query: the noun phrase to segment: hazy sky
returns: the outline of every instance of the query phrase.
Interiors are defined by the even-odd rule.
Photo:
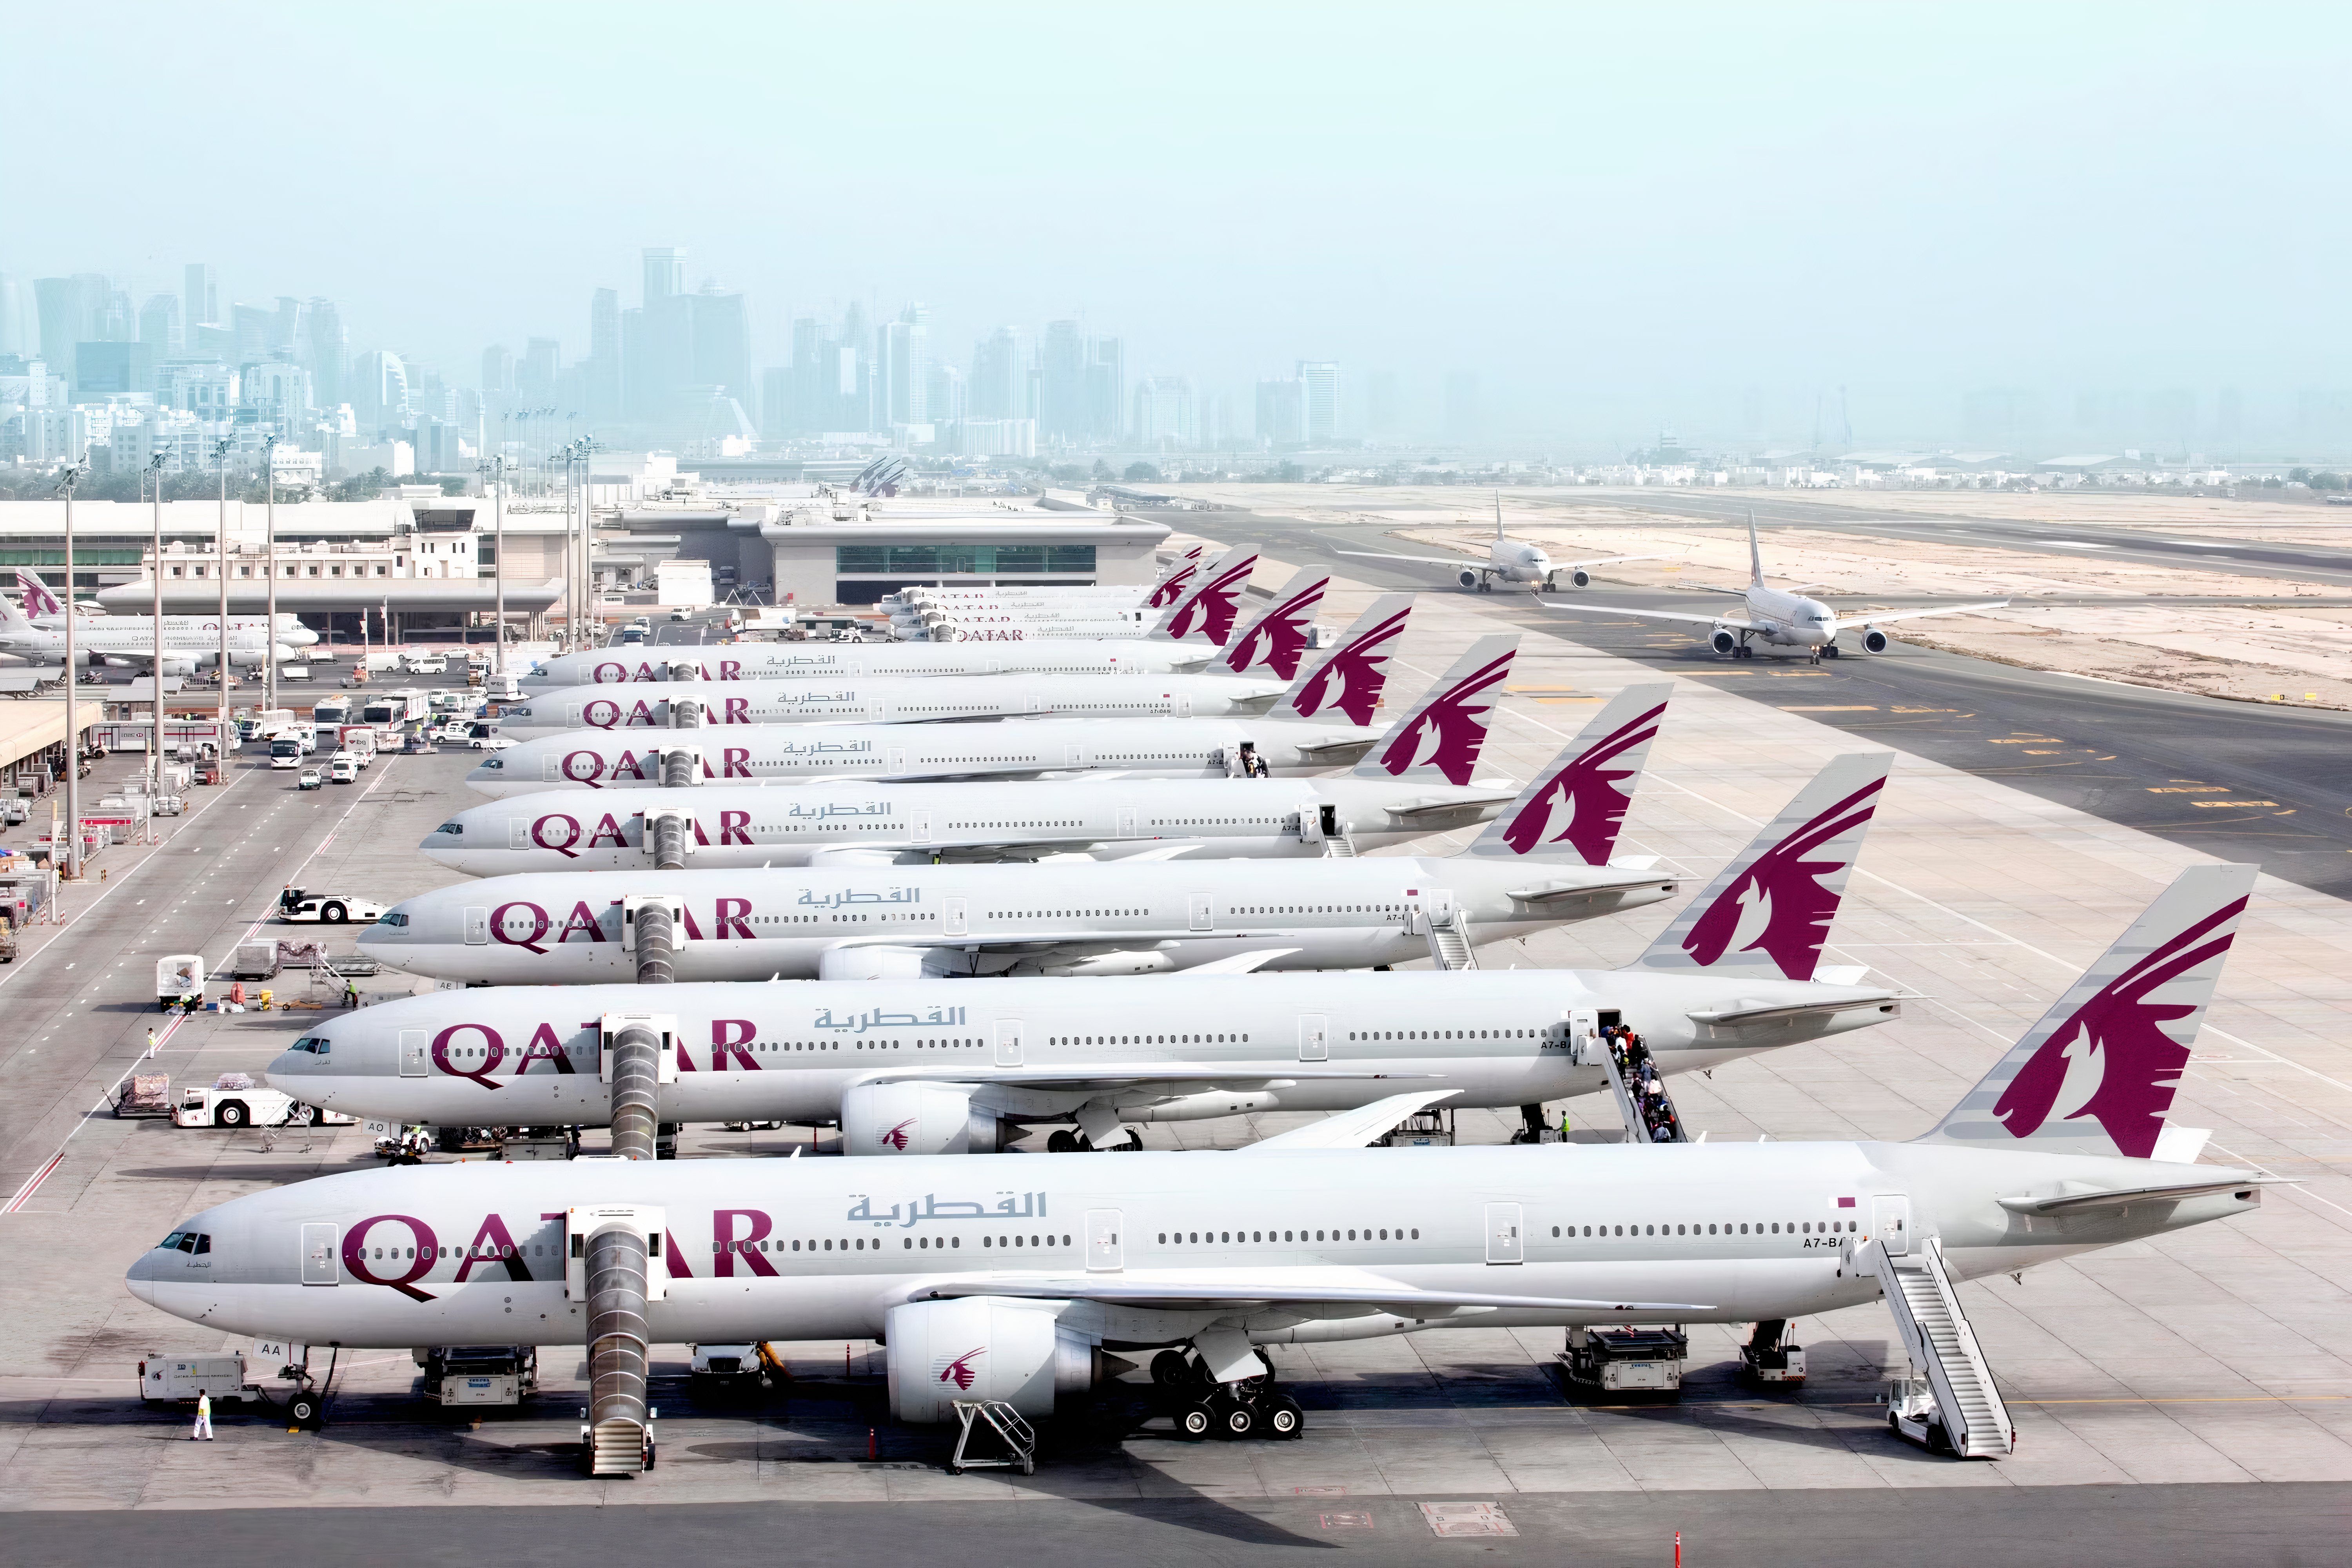
[[[226,300],[324,294],[341,303],[355,346],[392,346],[471,383],[483,343],[545,334],[584,352],[588,291],[610,285],[636,303],[641,246],[687,247],[689,287],[709,277],[753,295],[765,363],[784,358],[786,316],[856,298],[932,307],[935,343],[959,361],[982,329],[1076,313],[1128,340],[1129,372],[1180,371],[1219,391],[1310,356],[1397,371],[1418,399],[1449,369],[1472,369],[1530,426],[1702,424],[1758,384],[1781,407],[1840,382],[1855,387],[1857,440],[1872,438],[1871,408],[1949,406],[1969,385],[2246,387],[2251,403],[2352,379],[2345,359],[2350,24],[2344,6],[1251,6],[58,5],[7,0],[0,23],[8,110],[0,136],[0,268],[21,277],[101,269],[145,292],[177,288],[184,260],[213,260]]]

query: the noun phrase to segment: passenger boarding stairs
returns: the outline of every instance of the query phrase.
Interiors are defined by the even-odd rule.
[[[1430,917],[1427,923],[1427,936],[1433,967],[1441,971],[1474,970],[1478,967],[1473,949],[1466,918],[1457,910],[1444,915]]]
[[[1622,1036],[1601,1040],[1602,1058],[1630,1143],[1682,1143],[1690,1142],[1684,1124],[1664,1087],[1663,1077],[1646,1046]]]
[[[1927,1431],[1931,1444],[1936,1426],[1953,1453],[1961,1458],[1994,1458],[2014,1452],[2014,1427],[1954,1290],[1938,1243],[1933,1237],[1916,1238],[1900,1252],[1889,1252],[1885,1237],[1874,1237],[1857,1252],[1856,1265],[1879,1279],[1913,1368],[1922,1373],[1933,1401],[1932,1413],[1916,1395],[1890,1406],[1890,1422],[1901,1430],[1906,1418]]]
[[[1324,858],[1358,858],[1358,851],[1352,841],[1351,835],[1343,830],[1326,837],[1324,843]]]

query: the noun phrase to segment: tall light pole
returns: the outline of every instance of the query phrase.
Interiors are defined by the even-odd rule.
[[[163,701],[164,606],[163,586],[163,483],[167,454],[160,449],[152,455],[149,467],[154,487],[152,521],[153,590],[152,717],[152,724],[148,771],[151,797],[162,794],[162,748],[163,731]]]
[[[263,646],[265,679],[263,710],[265,713],[277,709],[276,609],[276,576],[274,512],[274,449],[279,438],[274,432],[264,437],[262,443],[268,487],[265,559],[268,576]]]
[[[78,678],[76,671],[76,611],[74,593],[73,502],[75,488],[87,471],[87,453],[81,460],[63,468],[58,486],[65,501],[64,555],[65,574],[65,622],[64,663],[66,680],[65,735],[66,766],[66,842],[61,853],[53,842],[52,857],[64,880],[79,878],[81,859],[79,824]]]
[[[506,610],[504,594],[503,500],[506,489],[504,479],[506,458],[502,448],[489,463],[480,467],[490,473],[496,489],[494,505],[494,531],[495,637],[493,671],[502,687],[506,673],[504,658],[504,635],[506,627]]]
[[[219,754],[225,766],[227,756],[230,718],[230,627],[228,585],[226,573],[228,562],[226,501],[226,461],[234,446],[233,438],[224,437],[215,441],[214,452],[219,482],[219,509],[216,525],[219,655],[217,672],[219,679],[216,721]]]

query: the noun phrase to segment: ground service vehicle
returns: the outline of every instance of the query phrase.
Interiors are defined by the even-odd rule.
[[[269,744],[270,765],[273,770],[294,770],[299,768],[304,751],[299,740],[289,733],[271,738]]]
[[[421,1381],[424,1398],[446,1406],[512,1407],[537,1390],[536,1350],[530,1346],[419,1347],[411,1352],[423,1372]]]
[[[278,899],[278,914],[285,922],[340,924],[354,921],[371,923],[382,918],[385,907],[375,901],[340,894],[314,892],[296,888],[283,889]]]
[[[303,769],[299,775],[297,784],[299,790],[308,791],[322,788],[325,779],[318,769]]]
[[[327,770],[327,777],[330,782],[340,784],[349,784],[356,782],[358,769],[355,758],[347,752],[338,752],[330,758]]]
[[[256,1084],[247,1074],[222,1074],[212,1086],[183,1086],[172,1109],[173,1125],[191,1128],[219,1127],[236,1129],[252,1125],[354,1125],[357,1119],[301,1104],[278,1090]]]

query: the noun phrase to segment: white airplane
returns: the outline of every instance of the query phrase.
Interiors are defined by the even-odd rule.
[[[1706,591],[1743,596],[1744,616],[1705,616],[1676,612],[1543,601],[1548,608],[1580,613],[1667,620],[1710,626],[1710,643],[1716,653],[1744,658],[1754,658],[1753,640],[1775,647],[1810,649],[1811,662],[1842,654],[1835,639],[1841,631],[1859,626],[1863,649],[1873,654],[1884,652],[1889,640],[1879,626],[1884,623],[2004,607],[2007,600],[1843,616],[1823,603],[1796,592],[1773,589],[1765,584],[1753,512],[1747,518],[1751,549],[1751,580],[1744,589],[1712,588]]]
[[[1542,774],[1466,848],[1451,856],[1317,859],[1270,869],[1248,861],[1070,863],[520,875],[461,884],[407,899],[359,935],[359,950],[381,963],[434,978],[497,984],[581,984],[637,978],[636,910],[651,902],[667,908],[678,932],[673,971],[677,980],[898,979],[1010,973],[1105,975],[1171,973],[1213,964],[1228,971],[1374,968],[1628,910],[1674,896],[1678,879],[1642,863],[1612,863],[1624,796],[1582,758]],[[1835,758],[1751,847],[1746,893],[1710,911],[1712,925],[1689,935],[1692,952],[1792,946],[1835,906],[1825,888],[1847,873],[1885,780],[1888,753]],[[1605,752],[1623,738],[1580,737]]]
[[[624,1447],[634,1464],[654,1458],[644,1378],[627,1364],[645,1343],[871,1339],[885,1346],[892,1414],[908,1422],[946,1421],[951,1398],[1001,1399],[1036,1417],[1119,1369],[1104,1352],[1151,1353],[1155,1377],[1192,1391],[1174,1414],[1181,1436],[1296,1436],[1303,1419],[1258,1347],[1353,1341],[1445,1329],[1569,1329],[1643,1322],[1781,1324],[1884,1297],[1934,1408],[1906,1392],[1890,1424],[1940,1426],[1956,1454],[1994,1458],[2014,1447],[2008,1415],[1952,1281],[2008,1272],[2253,1212],[2272,1178],[2238,1166],[2194,1163],[2199,1136],[2165,1121],[2257,868],[2190,868],[1930,1131],[1919,1139],[1363,1150],[1407,1110],[1446,1098],[1443,1087],[1400,1096],[1233,1151],[1023,1163],[1026,1189],[1000,1188],[1006,1167],[941,1155],[875,1163],[802,1159],[450,1164],[342,1173],[239,1196],[182,1219],[126,1273],[133,1297],[205,1331],[353,1349],[516,1342],[604,1347],[583,1450]]]
[[[1159,571],[1152,584],[1140,590],[1131,584],[914,584],[892,592],[878,602],[887,609],[928,601],[945,604],[992,601],[1050,603],[1117,602],[1159,609],[1172,602],[1186,589],[1209,549],[1205,544],[1196,544],[1172,556]]]
[[[653,856],[646,824],[660,815],[685,814],[697,869],[1064,859],[1314,858],[1381,847],[1491,819],[1517,792],[1507,780],[1454,784],[1425,764],[1398,771],[1366,763],[1355,777],[1306,779],[1075,777],[1041,792],[1035,782],[813,782],[798,784],[705,784],[647,790],[607,809],[575,787],[509,797],[460,812],[422,840],[425,857],[470,876],[639,868]],[[1633,688],[1619,699],[1663,710],[1670,685]]]
[[[62,605],[44,582],[22,566],[16,573],[25,614],[35,626],[46,629],[61,629],[66,619]],[[115,627],[128,626],[142,628],[152,626],[152,616],[110,616],[100,607],[86,605],[78,609],[77,630],[93,622]],[[303,625],[296,614],[282,612],[277,616],[278,641],[289,647],[309,647],[319,641],[318,634]],[[187,630],[209,634],[216,644],[220,620],[216,617],[166,616],[164,624],[167,635]],[[269,624],[267,616],[232,616],[227,623],[231,630],[259,630]]]
[[[1559,575],[1564,572],[1578,589],[1590,584],[1589,568],[1601,564],[1663,558],[1657,555],[1626,555],[1554,563],[1544,550],[1533,543],[1509,539],[1505,535],[1497,494],[1495,502],[1495,531],[1487,560],[1482,563],[1458,556],[1438,557],[1406,556],[1391,552],[1335,550],[1337,554],[1413,563],[1434,564],[1454,568],[1456,579],[1464,588],[1491,593],[1496,580],[1528,584],[1536,591],[1555,591]]]
[[[1265,712],[1286,688],[1279,679],[1241,679],[1222,674],[1054,675],[1030,674],[941,679],[919,676],[890,676],[723,683],[671,682],[633,692],[606,687],[577,687],[534,693],[524,703],[505,705],[491,722],[495,733],[520,742],[579,730],[709,730],[740,726],[869,723],[908,725],[1029,717],[1128,718],[1255,715]],[[696,717],[680,722],[689,702]]]
[[[1253,719],[1027,719],[1016,724],[844,724],[740,727],[722,735],[675,730],[657,742],[646,731],[580,730],[526,742],[484,760],[466,781],[481,793],[501,797],[568,783],[593,789],[659,785],[663,754],[682,750],[693,754],[698,780],[778,784],[817,779],[903,779],[1063,776],[1090,773],[1190,778],[1236,776],[1251,771],[1305,774],[1354,763],[1384,737],[1369,726],[1384,687],[1388,659],[1408,620],[1412,596],[1390,594],[1377,598],[1336,646],[1309,650],[1269,716]],[[1447,782],[1467,784],[1475,752],[1456,743],[1439,749],[1434,737],[1483,731],[1483,717],[1507,668],[1515,636],[1473,645],[1484,663],[1462,661],[1389,731],[1384,758],[1409,734],[1439,759]]]
[[[83,617],[74,627],[75,662],[86,666],[97,658],[142,667],[156,662],[152,617]],[[66,631],[35,626],[14,602],[0,595],[0,650],[38,666],[64,661]],[[163,674],[186,675],[219,661],[219,629],[174,629],[167,624],[163,635]],[[261,627],[229,632],[229,661],[236,668],[258,668],[274,654],[281,661],[298,657],[289,644],[267,644]]]
[[[922,603],[893,611],[894,635],[927,637],[935,641],[1018,640],[1042,636],[1110,638],[1150,637],[1222,647],[1230,638],[1240,616],[1243,597],[1260,558],[1256,549],[1231,551],[1202,565],[1153,617],[1153,605],[1024,603],[992,599],[960,602],[948,605]]]

